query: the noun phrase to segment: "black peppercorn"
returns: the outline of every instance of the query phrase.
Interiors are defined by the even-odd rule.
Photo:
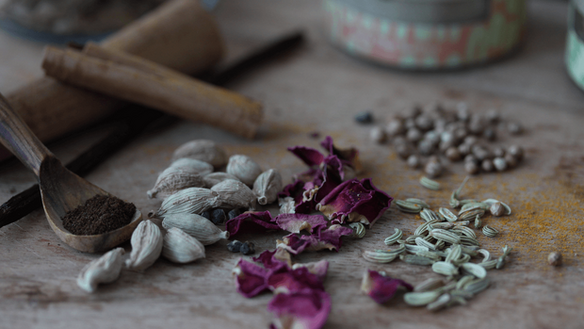
[[[241,243],[243,242],[237,240],[233,240],[227,244],[227,247],[230,252],[236,253],[240,252],[241,248],[241,246],[245,243]]]
[[[243,243],[240,248],[240,252],[245,255],[247,255],[255,253],[255,245],[251,242],[247,241]]]
[[[219,209],[214,209],[211,213],[211,217],[210,219],[214,224],[219,225],[224,223],[226,219],[225,211],[222,209],[221,209],[217,208]]]
[[[228,219],[230,219],[230,220],[240,215],[241,213],[242,212],[238,209],[232,209],[232,210],[228,212]]]
[[[357,114],[355,117],[355,121],[362,124],[368,124],[373,122],[373,116],[371,112],[364,112]]]

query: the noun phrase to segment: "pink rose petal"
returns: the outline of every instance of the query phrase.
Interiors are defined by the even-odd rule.
[[[332,137],[327,136],[323,142],[321,142],[321,146],[326,149],[329,153],[329,155],[335,155],[342,161],[350,166],[354,169],[356,173],[360,173],[362,170],[362,166],[359,159],[358,154],[358,150],[354,148],[344,149],[335,148]]]
[[[328,225],[328,220],[321,215],[312,215],[293,213],[295,214],[280,214],[274,219],[281,229],[294,233],[300,233],[301,230],[305,230],[311,233],[314,229],[318,229],[319,227],[323,227]]]
[[[376,271],[368,270],[364,275],[362,282],[361,289],[362,292],[368,295],[376,302],[382,304],[391,299],[400,288],[405,288],[405,290],[412,291],[413,287],[405,281],[385,276]]]
[[[302,267],[294,270],[282,271],[278,273],[275,273],[268,278],[268,285],[270,289],[276,293],[282,293],[280,292],[288,293],[306,289],[314,289],[325,290],[319,277],[314,274],[309,272],[307,268]]]
[[[393,199],[386,193],[378,189],[372,184],[371,179],[367,178],[360,181],[356,179],[349,180],[339,185],[317,204],[317,209],[323,213],[331,219],[335,219],[341,223],[346,221],[353,222],[360,222],[371,225],[389,208],[390,204]]]
[[[316,166],[318,167],[323,161],[325,156],[320,152],[315,149],[309,147],[301,146],[289,147],[287,150],[291,152],[300,159],[307,165],[311,167]]]
[[[263,231],[267,229],[280,230],[279,226],[273,222],[273,219],[269,211],[265,211],[263,212],[250,212],[244,213],[226,222],[226,229],[230,234],[231,237],[241,232],[239,231],[243,228],[242,225],[247,228],[250,229],[255,226],[254,231],[260,230]],[[251,226],[251,223],[256,224]]]
[[[334,250],[338,250],[341,246],[341,236],[352,235],[353,231],[349,228],[343,227],[339,225],[333,225],[327,229],[320,229],[317,234],[306,235],[294,234],[288,235],[277,241],[277,248],[282,248],[295,255],[302,253],[304,251],[317,251],[325,249]]]
[[[240,259],[233,271],[235,278],[237,289],[239,293],[248,298],[253,297],[269,289],[268,279],[271,274],[270,270],[259,266],[250,262]]]
[[[253,261],[262,263],[264,267],[270,269],[274,269],[281,268],[283,263],[290,268],[292,267],[290,254],[286,250],[282,249],[277,249],[273,251],[265,251],[261,253],[258,257],[253,257]]]
[[[328,271],[329,263],[329,262],[325,260],[322,260],[317,262],[303,263],[298,263],[294,264],[292,268],[295,269],[302,267],[305,267],[311,273],[315,274],[320,280],[324,282],[325,279]]]
[[[268,306],[268,310],[274,313],[277,317],[274,322],[274,327],[282,329],[286,328],[318,329],[323,327],[327,319],[331,309],[331,303],[330,296],[325,292],[321,290],[316,290],[307,289],[287,294],[283,293],[277,294],[270,302]]]

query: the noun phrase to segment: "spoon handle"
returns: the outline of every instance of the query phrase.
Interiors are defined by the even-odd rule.
[[[24,164],[35,173],[38,178],[41,164],[44,158],[52,154],[32,132],[19,116],[12,108],[2,94],[0,94],[0,142],[8,149]]]

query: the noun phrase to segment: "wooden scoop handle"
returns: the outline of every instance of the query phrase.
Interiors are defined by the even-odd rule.
[[[9,104],[2,94],[0,94],[0,142],[8,149],[24,164],[35,173],[38,178],[39,172],[42,161],[48,156],[52,156],[52,154],[32,132],[20,117]]]

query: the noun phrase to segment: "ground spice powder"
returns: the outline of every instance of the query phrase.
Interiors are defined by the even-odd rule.
[[[96,195],[88,200],[82,205],[66,213],[62,220],[64,228],[74,234],[79,235],[94,235],[109,232],[129,224],[136,211],[135,205],[131,203],[127,203],[116,197],[112,196]]]

